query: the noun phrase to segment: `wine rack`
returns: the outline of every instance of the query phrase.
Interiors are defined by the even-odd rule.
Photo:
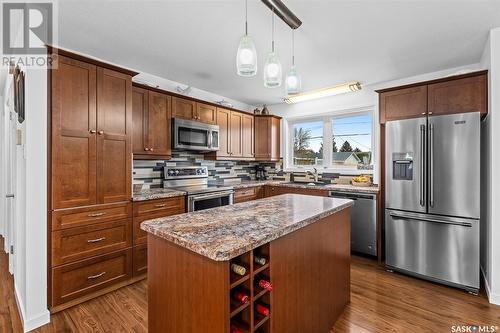
[[[237,257],[230,261],[229,269],[230,269],[229,293],[230,301],[229,300],[230,307],[229,311],[230,315],[229,332],[233,332],[233,327],[237,327],[241,332],[248,333],[271,333],[272,301],[272,292],[258,285],[258,280],[263,279],[272,283],[270,271],[270,248],[268,243],[262,246]],[[244,267],[246,271],[245,275],[239,275],[233,272],[231,268],[232,263]],[[248,295],[249,301],[244,304],[235,299],[235,293],[238,292]],[[269,310],[269,315],[264,315],[257,312],[256,308],[258,304]]]

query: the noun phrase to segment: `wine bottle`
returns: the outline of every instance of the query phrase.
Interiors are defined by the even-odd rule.
[[[271,282],[269,282],[266,278],[258,276],[256,279],[257,284],[260,288],[265,289],[269,291],[271,291],[273,290],[273,286]]]
[[[232,263],[234,264],[231,264],[231,270],[235,273],[239,275],[244,276],[246,273],[246,268],[240,265],[236,264]]]
[[[245,293],[241,291],[236,291],[233,295],[234,299],[243,304],[245,304],[249,302],[249,296]]]
[[[244,331],[235,325],[233,325],[235,324],[231,325],[231,333],[244,333]]]
[[[258,264],[263,266],[264,265],[265,265],[267,261],[266,258],[257,256],[254,256],[254,262]]]
[[[269,308],[260,304],[256,304],[255,308],[256,312],[264,316],[269,316],[270,312]]]

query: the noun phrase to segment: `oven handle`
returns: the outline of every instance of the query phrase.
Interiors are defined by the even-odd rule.
[[[231,190],[231,191],[218,192],[214,194],[198,195],[189,196],[189,200],[192,201],[197,201],[206,199],[210,199],[224,197],[230,195],[234,193],[235,192]]]

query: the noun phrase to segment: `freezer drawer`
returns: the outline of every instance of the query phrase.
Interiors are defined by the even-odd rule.
[[[328,196],[338,198],[354,200],[354,204],[351,211],[351,250],[357,252],[375,256],[377,256],[377,244],[376,221],[376,217],[377,203],[375,195],[367,194],[361,194],[344,192],[330,191]]]
[[[471,290],[477,290],[479,286],[479,220],[451,218],[427,214],[410,213],[386,209],[386,265],[397,270],[415,274],[421,277]]]

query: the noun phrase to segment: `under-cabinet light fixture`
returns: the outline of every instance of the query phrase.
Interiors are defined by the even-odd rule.
[[[361,85],[358,81],[353,81],[331,87],[323,88],[293,95],[289,95],[284,98],[284,101],[288,104],[290,104],[307,101],[326,97],[345,93],[358,91],[362,89]]]

